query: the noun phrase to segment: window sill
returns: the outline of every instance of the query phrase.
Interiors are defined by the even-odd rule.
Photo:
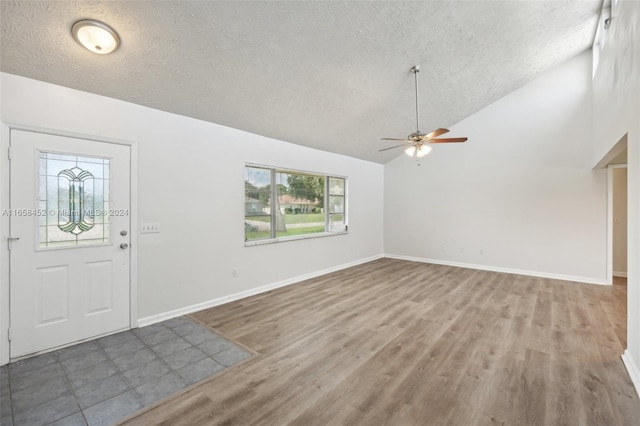
[[[293,241],[310,239],[326,237],[340,235],[344,235],[348,234],[348,231],[337,231],[335,232],[325,232],[306,235],[287,237],[283,237],[272,239],[257,240],[253,241],[248,241],[244,243],[245,247],[257,246],[262,245],[278,243]]]

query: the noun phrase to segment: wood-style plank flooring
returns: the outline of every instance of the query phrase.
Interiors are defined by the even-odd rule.
[[[620,358],[626,344],[626,285],[600,286],[389,259],[382,259],[194,314],[194,318],[257,352],[255,356],[129,420],[127,425],[495,425],[636,425],[640,420],[640,402]]]

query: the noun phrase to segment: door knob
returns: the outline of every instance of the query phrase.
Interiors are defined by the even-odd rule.
[[[129,245],[126,243],[121,243],[120,246],[121,249],[125,249],[128,248]]]

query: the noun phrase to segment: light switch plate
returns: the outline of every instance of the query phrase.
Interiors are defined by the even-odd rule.
[[[141,234],[150,233],[160,233],[160,223],[158,222],[154,222],[152,223],[142,223],[140,226],[140,232]]]

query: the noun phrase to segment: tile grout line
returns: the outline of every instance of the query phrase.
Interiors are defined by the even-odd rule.
[[[16,421],[15,420],[15,410],[13,406],[13,393],[11,390],[11,376],[9,367],[7,364],[7,378],[9,389],[9,401],[11,408],[11,420],[13,425],[15,425]]]
[[[198,327],[194,332],[188,331],[188,327],[179,333],[174,330],[183,324],[177,324],[172,327],[163,323],[158,323],[161,327],[156,332],[140,336],[133,331],[142,329],[131,329],[115,333],[111,336],[128,333],[132,335],[131,342],[142,342],[138,349],[133,349],[128,353],[116,356],[109,353],[106,349],[118,345],[126,345],[129,341],[128,335],[124,341],[108,345],[99,338],[68,347],[72,348],[93,342],[95,346],[87,346],[88,351],[81,350],[76,354],[69,353],[67,357],[63,360],[61,352],[68,348],[52,351],[52,361],[37,368],[32,367],[26,370],[28,376],[30,371],[57,365],[64,376],[64,380],[78,409],[59,418],[52,420],[48,424],[79,414],[88,426],[90,423],[86,411],[98,405],[127,393],[131,391],[140,404],[140,408],[123,417],[119,421],[138,412],[149,408],[174,395],[231,367],[247,358],[251,358],[253,354],[231,340],[189,317],[184,316],[184,325],[192,324]],[[122,381],[126,387],[123,391],[82,408],[78,392],[85,388],[118,375],[122,377]],[[180,388],[175,390],[151,403],[147,403],[137,388],[161,379],[173,373],[180,381]],[[132,383],[124,374],[128,371],[141,367],[158,360],[162,361],[158,364],[168,371],[158,377],[151,378],[135,387]],[[81,387],[76,389],[72,383],[71,375],[86,369],[91,369],[106,363],[111,363],[115,369],[114,373],[106,377],[84,383],[80,382]],[[141,350],[146,350],[156,358],[151,361],[142,361],[140,365],[124,370],[124,366],[114,362],[115,358],[130,356]],[[173,368],[165,358],[185,352],[191,349],[197,350],[203,357],[196,361],[190,361],[178,368]],[[206,360],[213,362],[215,371],[206,368],[202,370],[206,376],[198,379],[192,383],[193,379],[186,377],[180,370]],[[92,365],[87,365],[72,371],[73,363],[68,361],[76,359],[81,362],[83,357],[95,352],[101,352],[106,358]],[[186,342],[188,346],[180,350],[162,355],[152,348],[171,340]],[[16,425],[16,411],[14,407],[14,393],[12,389],[12,364],[7,364],[6,369],[8,388],[8,398],[11,410],[11,423]],[[214,356],[231,349],[237,349],[248,356],[241,355],[231,365],[226,365],[216,360]],[[222,349],[210,354],[207,350],[200,348],[210,337],[212,342],[218,339],[225,343],[221,345]],[[152,336],[167,331],[173,335],[152,345],[146,341],[146,337]],[[201,329],[207,336],[203,341],[197,344],[185,338],[200,332]],[[46,394],[46,400],[39,403],[31,409],[37,409],[43,405],[57,399]],[[28,386],[37,386],[37,382]],[[195,377],[201,377],[196,372]],[[217,350],[217,345],[212,347]],[[171,344],[167,349],[171,350]]]
[[[101,380],[104,380],[119,374],[123,376],[123,379],[127,385],[127,389],[122,392],[107,398],[105,400],[99,401],[91,405],[84,408],[80,407],[80,412],[81,412],[86,424],[89,425],[89,421],[84,411],[108,400],[119,396],[131,390],[135,391],[129,384],[124,376],[124,372],[120,368],[119,366],[114,363],[117,370],[117,372]],[[113,358],[105,351],[106,346],[104,346],[99,340],[101,339],[96,339],[95,341],[107,357],[108,361],[113,362]],[[136,394],[142,402],[142,399]],[[129,353],[124,355],[130,355]],[[79,404],[79,398],[78,401]]]
[[[71,383],[68,374],[67,370],[60,359],[59,354],[56,350],[56,356],[57,362],[59,362],[61,367],[63,371],[71,392],[75,400],[78,405],[79,412],[82,416],[87,426],[89,423],[85,415],[83,410],[80,406],[79,399],[74,388]],[[61,420],[74,414],[73,412],[68,416],[66,416],[61,419],[55,421]]]
[[[124,376],[124,372],[120,366],[116,365],[118,372],[122,375],[130,390],[133,391],[136,396],[143,405],[143,406],[147,406],[141,395],[139,395],[135,388],[131,385],[126,376]],[[155,354],[152,349],[148,346],[144,340],[143,340],[132,331],[133,329],[128,330],[134,335],[135,335],[138,340],[142,342],[144,346],[150,350]],[[108,353],[107,355],[113,363],[114,358],[112,358]],[[124,393],[129,392],[127,391],[115,396],[121,395]],[[131,355],[130,353],[125,355]],[[100,342],[97,343],[100,344]]]
[[[170,371],[166,374],[158,378],[153,379],[148,382],[141,384],[137,387],[139,387],[154,380],[156,380],[169,374],[172,372],[178,372],[172,368],[168,364],[162,357],[158,354],[142,339],[136,335],[136,336],[145,346],[147,348],[153,353],[168,367]],[[143,404],[144,405],[142,409],[150,405],[146,403],[146,402],[138,392],[135,387],[130,387],[138,397]],[[166,330],[170,328],[163,324]],[[159,333],[163,331],[158,332],[153,334],[154,335]],[[136,334],[132,332],[134,335]],[[159,344],[163,342],[159,342]],[[178,336],[181,337],[183,336]],[[179,373],[178,374],[180,377]]]

